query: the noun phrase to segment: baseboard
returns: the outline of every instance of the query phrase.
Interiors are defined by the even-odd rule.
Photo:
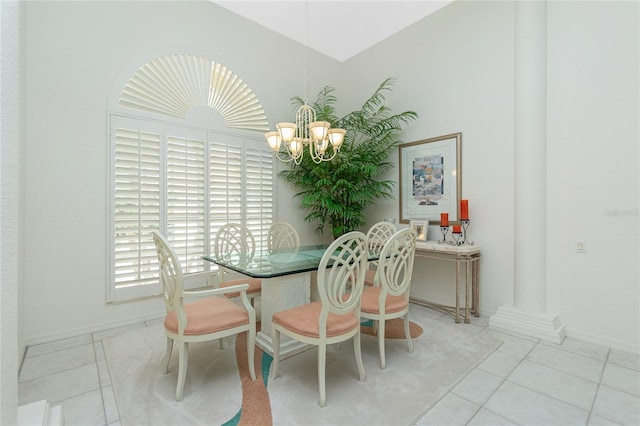
[[[552,313],[533,313],[523,311],[510,305],[502,305],[497,311],[489,320],[489,325],[494,328],[517,333],[536,338],[560,344],[566,336],[565,327],[561,324],[557,315]]]

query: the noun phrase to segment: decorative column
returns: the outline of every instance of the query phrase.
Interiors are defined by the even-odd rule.
[[[546,41],[546,24],[547,6],[546,1],[517,1],[515,5],[515,143],[514,173],[515,181],[515,214],[514,259],[515,264],[514,303],[501,306],[490,320],[490,326],[560,343],[565,335],[564,328],[555,314],[546,312],[546,116]]]

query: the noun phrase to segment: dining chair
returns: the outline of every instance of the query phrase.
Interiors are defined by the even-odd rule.
[[[271,375],[272,380],[277,379],[280,357],[280,338],[282,334],[301,342],[318,346],[318,374],[320,407],[326,406],[325,374],[327,350],[327,345],[338,343],[353,338],[354,349],[360,380],[365,381],[365,374],[360,345],[360,306],[368,253],[366,236],[363,232],[353,231],[338,238],[327,248],[320,261],[317,272],[317,287],[320,300],[276,313],[272,316],[272,335],[274,352]]]
[[[384,245],[391,236],[397,232],[395,224],[385,221],[381,221],[370,227],[367,233],[367,239],[370,252],[379,254],[381,251]],[[376,269],[372,269],[371,266],[377,267],[379,261],[370,261],[365,277],[365,285],[370,286],[374,284],[374,280],[376,280]]]
[[[251,379],[255,380],[254,354],[256,333],[256,316],[247,296],[248,284],[239,284],[223,288],[194,291],[184,290],[184,275],[176,254],[163,235],[154,231],[153,235],[160,268],[160,278],[166,310],[164,325],[167,342],[166,354],[162,362],[164,374],[168,374],[174,342],[178,345],[178,376],[175,395],[176,401],[182,401],[184,396],[184,387],[188,362],[188,343],[199,342],[215,340],[245,332],[247,333],[248,362]],[[237,292],[240,296],[241,304],[237,304],[225,297],[229,292]],[[193,297],[199,300],[184,303],[184,299]]]
[[[237,259],[241,261],[249,262],[254,257],[256,248],[255,238],[249,229],[238,223],[228,223],[220,228],[217,232],[214,241],[214,254],[217,259]],[[225,275],[233,272],[220,267],[220,279],[217,287],[222,288],[236,285],[240,283],[248,283],[249,287],[246,293],[253,307],[254,299],[261,294],[261,280],[258,278],[244,278],[229,280],[225,280]],[[227,297],[234,298],[239,296],[238,292],[226,293]]]
[[[274,222],[270,227],[268,237],[268,249],[270,253],[284,250],[288,252],[296,250],[300,245],[300,238],[298,232],[291,224],[284,222]]]
[[[380,368],[385,369],[385,321],[396,318],[403,318],[405,336],[409,352],[413,352],[413,344],[409,330],[409,298],[416,245],[416,233],[411,227],[396,232],[385,244],[380,255],[378,267],[378,282],[372,286],[364,288],[361,307],[361,317],[374,320],[374,329],[377,330],[380,362]]]

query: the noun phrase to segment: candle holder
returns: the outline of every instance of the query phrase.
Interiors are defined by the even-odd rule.
[[[446,238],[449,230],[449,226],[442,226],[441,224],[440,229],[441,230],[443,237],[443,239],[438,241],[439,244],[447,243],[448,242]]]
[[[451,244],[460,246],[461,245],[463,244],[463,236],[462,232],[453,232],[452,235],[454,241]]]
[[[470,245],[474,245],[475,243],[474,241],[470,241],[467,237],[467,229],[470,223],[470,219],[463,219],[465,220],[461,220],[461,221],[463,232],[462,236],[463,236],[461,243],[458,245],[466,244]]]

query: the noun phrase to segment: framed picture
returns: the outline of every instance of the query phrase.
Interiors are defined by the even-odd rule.
[[[399,145],[400,223],[409,223],[411,218],[424,218],[432,224],[440,224],[440,213],[448,213],[450,222],[459,223],[459,209],[461,194],[461,144],[462,134],[460,132],[442,136]]]
[[[410,219],[410,227],[416,231],[417,237],[417,241],[427,241],[427,235],[429,222],[428,220],[424,220]]]

